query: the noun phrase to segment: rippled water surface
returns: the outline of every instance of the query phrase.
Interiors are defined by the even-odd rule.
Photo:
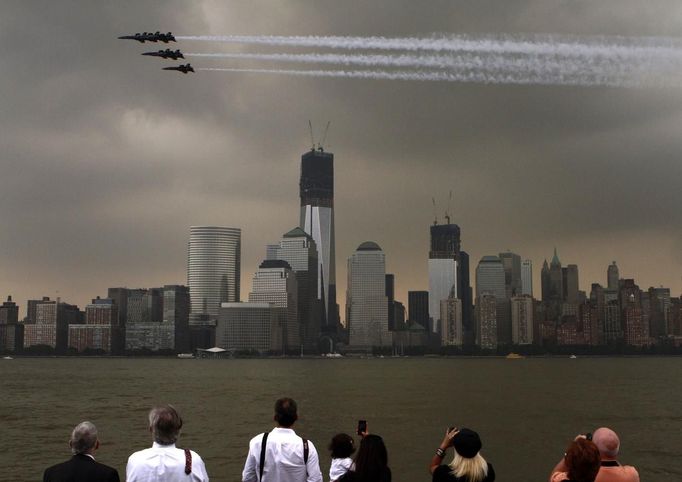
[[[81,420],[91,420],[99,427],[101,446],[96,459],[118,469],[123,481],[128,454],[151,445],[145,416],[152,405],[171,402],[179,409],[186,423],[178,446],[195,449],[204,459],[212,481],[239,481],[249,438],[272,427],[272,408],[275,398],[288,395],[298,400],[300,420],[296,425],[297,432],[313,441],[320,454],[323,473],[328,480],[329,458],[325,445],[336,432],[353,432],[357,419],[367,419],[370,431],[384,436],[389,452],[389,462],[396,482],[431,480],[426,468],[448,425],[468,426],[478,431],[483,439],[483,454],[495,467],[499,482],[544,481],[574,435],[606,424],[621,434],[621,460],[638,468],[643,482],[682,480],[682,358],[552,359],[323,359],[283,360],[72,359],[19,358],[0,362],[0,481],[41,481],[43,468],[69,458],[68,433]]]

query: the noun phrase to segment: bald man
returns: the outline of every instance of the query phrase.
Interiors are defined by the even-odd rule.
[[[601,459],[601,467],[594,482],[640,482],[638,471],[632,466],[622,465],[617,461],[620,445],[620,441],[618,435],[612,430],[605,427],[601,427],[594,432],[592,436],[592,440],[599,450]]]

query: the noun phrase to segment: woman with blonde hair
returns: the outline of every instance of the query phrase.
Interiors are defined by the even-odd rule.
[[[493,482],[495,478],[495,473],[492,465],[483,458],[480,453],[482,445],[479,435],[472,430],[465,428],[459,429],[454,428],[447,430],[444,438],[431,461],[430,468],[433,482]],[[446,465],[441,464],[447,450],[450,446],[454,447],[454,458],[450,464]]]

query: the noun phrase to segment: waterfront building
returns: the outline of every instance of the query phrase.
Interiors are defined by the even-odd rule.
[[[529,259],[525,259],[521,264],[521,294],[526,295],[533,297],[533,290],[532,267],[532,261]]]
[[[512,339],[513,344],[518,345],[533,344],[534,299],[529,295],[520,295],[512,298],[511,303]]]
[[[294,272],[285,260],[266,260],[261,263],[253,278],[252,290],[249,294],[249,303],[268,303],[277,308],[282,308],[278,312],[279,316],[278,325],[281,329],[281,346],[277,349],[283,353],[300,351],[301,341],[297,297],[298,293],[297,280]]]
[[[27,315],[24,323],[36,323],[36,313],[37,305],[41,303],[47,302],[51,301],[49,297],[44,296],[39,300],[36,299],[27,301]]]
[[[318,298],[318,276],[320,269],[317,247],[314,239],[298,226],[283,235],[276,249],[271,250],[273,258],[287,262],[296,276],[297,294],[296,298],[298,314],[299,338],[303,345],[306,352],[318,352],[318,342],[323,324],[324,313],[322,300]]]
[[[228,227],[214,226],[191,226],[190,231],[190,237],[188,245],[188,285],[190,290],[191,304],[190,321],[200,323],[216,319],[222,302],[238,302],[240,298],[241,235],[241,229]]]
[[[442,322],[441,329],[441,344],[451,346],[462,346],[464,342],[462,319],[462,301],[454,296],[454,289],[450,296],[446,299],[441,301],[440,318]]]
[[[428,329],[429,325],[429,291],[408,291],[408,320],[410,324],[417,323],[421,325],[424,329]]]
[[[118,315],[117,325],[124,328],[126,324],[127,320],[127,301],[129,293],[127,288],[123,287],[112,287],[107,289],[107,298],[111,299],[117,307],[117,311]]]
[[[459,297],[458,268],[458,260],[460,249],[460,227],[455,224],[449,224],[439,225],[434,223],[430,228],[430,247],[428,263],[429,279],[429,315],[431,322],[431,332],[437,332],[440,320],[440,303],[449,297],[454,288],[455,297]]]
[[[649,335],[649,327],[648,320],[645,319],[640,297],[642,293],[637,293],[639,290],[634,283],[627,283],[633,280],[625,280],[627,284],[621,288],[621,293],[623,297],[621,309],[622,324],[625,343],[628,345],[641,347],[648,346],[650,342]]]
[[[334,153],[326,152],[321,148],[317,149],[313,148],[301,156],[300,195],[300,227],[315,240],[318,258],[317,297],[322,303],[321,331],[335,333],[340,327],[338,308],[336,297],[335,248],[334,205]]]
[[[498,330],[497,323],[498,304],[495,295],[491,294],[482,294],[477,297],[475,306],[476,330],[476,344],[483,349],[496,349],[498,344],[497,339]]]
[[[349,334],[349,343],[353,349],[368,350],[375,346],[391,346],[392,342],[391,334],[388,329],[388,315],[387,310],[388,300],[385,294],[385,256],[379,245],[369,240],[359,245],[355,253],[348,258],[348,284],[346,308],[346,317]]]
[[[510,299],[514,296],[520,295],[522,291],[521,264],[521,257],[517,254],[510,252],[498,253],[503,266],[505,275],[505,296]]]
[[[50,347],[57,352],[62,353],[66,351],[68,343],[68,335],[69,325],[74,324],[79,324],[83,322],[83,314],[76,305],[71,305],[57,300],[55,301],[45,300],[35,303],[35,323],[26,323],[24,327],[24,349],[33,346],[42,345]]]
[[[602,344],[602,338],[601,334],[603,330],[599,325],[599,308],[590,302],[584,302],[579,307],[579,323],[582,328],[585,344],[593,346],[600,345]]]
[[[23,324],[19,324],[18,315],[19,309],[17,304],[12,301],[12,297],[8,296],[6,301],[0,306],[0,352],[13,352],[20,351],[23,346],[23,339],[24,329]]]
[[[94,350],[101,351],[108,354],[112,353],[114,344],[112,339],[116,336],[120,336],[120,332],[117,331],[118,325],[118,309],[113,300],[107,298],[103,299],[99,298],[93,299],[91,304],[86,305],[85,312],[85,324],[74,324],[69,326],[68,339],[68,344],[69,348],[81,353],[86,350]]]
[[[240,303],[221,303],[216,329],[216,345],[228,351],[257,352],[262,354],[281,353],[282,341],[281,313],[286,308],[278,308],[269,303],[244,302]]]
[[[579,329],[577,317],[574,315],[566,315],[568,316],[563,316],[557,326],[557,332],[556,336],[558,345],[581,345],[585,344],[583,334]]]

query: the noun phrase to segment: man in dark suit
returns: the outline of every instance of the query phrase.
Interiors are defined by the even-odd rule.
[[[99,447],[99,442],[95,425],[90,422],[85,421],[76,426],[72,432],[69,444],[74,456],[69,460],[46,469],[44,473],[43,482],[120,482],[118,473],[115,469],[95,461],[94,454]]]

